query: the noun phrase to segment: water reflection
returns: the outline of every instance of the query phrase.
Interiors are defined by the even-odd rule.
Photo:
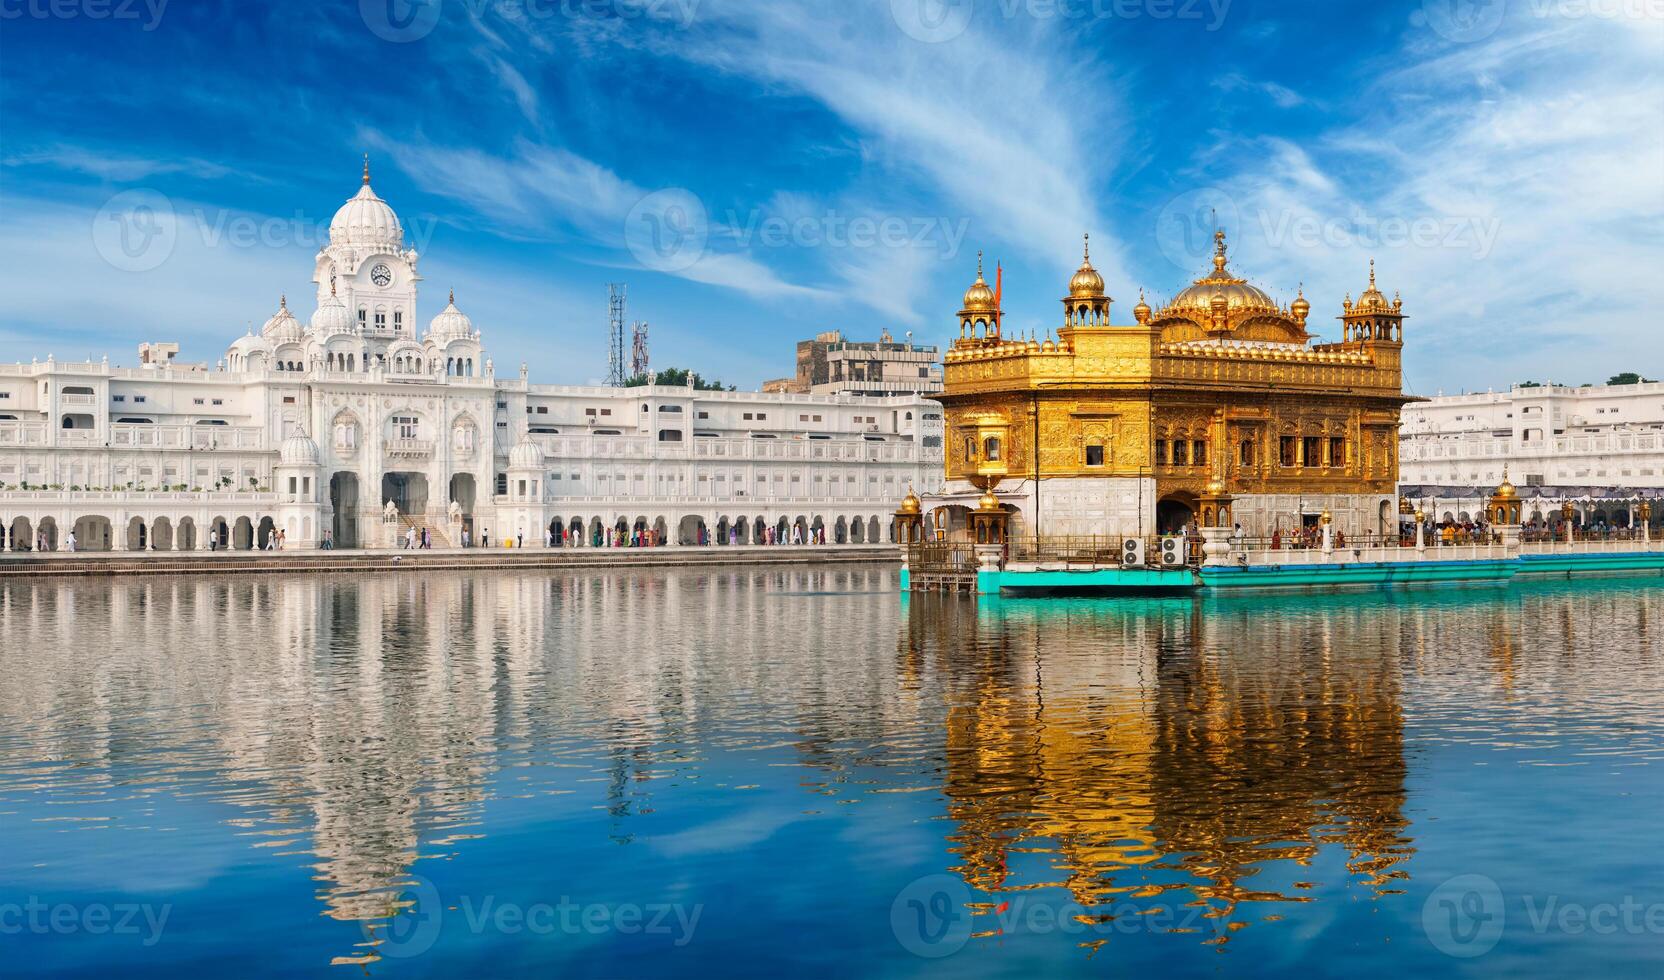
[[[0,680],[0,810],[72,835],[127,824],[163,851],[202,843],[168,838],[169,809],[201,802],[228,809],[209,836],[237,835],[252,859],[312,877],[317,907],[331,921],[383,923],[396,914],[418,861],[480,858],[517,800],[545,822],[551,853],[654,846],[674,831],[720,840],[696,815],[786,768],[794,780],[752,807],[764,827],[809,818],[822,846],[794,870],[810,883],[839,881],[864,832],[850,805],[880,806],[935,827],[935,846],[902,876],[951,871],[972,891],[979,935],[997,934],[999,907],[1017,894],[1064,896],[1090,925],[1161,908],[1191,912],[1162,929],[1219,949],[1322,903],[1391,902],[1415,886],[1416,858],[1437,817],[1413,805],[1412,781],[1440,781],[1421,760],[1449,745],[1492,753],[1511,765],[1649,765],[1663,759],[1663,591],[1646,584],[1348,596],[1118,602],[898,599],[891,568],[319,578],[146,579],[122,583],[0,581],[0,627],[9,660]],[[850,936],[888,928],[881,905],[830,909]],[[358,952],[351,932],[304,939],[328,957]],[[31,836],[17,866],[55,858]],[[867,955],[902,955],[888,936]],[[1074,939],[1049,947],[1078,958]]]

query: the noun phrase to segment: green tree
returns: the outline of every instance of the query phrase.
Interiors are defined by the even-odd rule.
[[[1635,372],[1624,372],[1613,376],[1607,382],[1608,385],[1626,385],[1646,383],[1650,383],[1652,379],[1648,379]]]
[[[672,367],[660,371],[650,376],[644,374],[631,377],[625,381],[625,387],[638,387],[652,385],[675,387],[692,387],[696,390],[707,391],[730,391],[737,390],[732,386],[726,386],[718,380],[706,380],[699,373],[683,368]]]

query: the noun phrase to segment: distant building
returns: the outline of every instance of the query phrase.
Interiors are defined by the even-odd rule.
[[[848,394],[860,396],[933,395],[942,391],[942,374],[938,347],[904,342],[898,344],[886,330],[877,342],[847,342],[840,331],[830,331],[797,344],[797,373],[795,378],[764,383],[763,391],[824,394]]]
[[[1434,501],[1439,519],[1481,511],[1478,499],[1506,475],[1527,501],[1523,517],[1553,524],[1560,505],[1571,501],[1581,523],[1627,526],[1640,499],[1664,499],[1664,383],[1572,387],[1553,385],[1516,387],[1506,392],[1441,396],[1404,408],[1400,433],[1401,492],[1413,502]],[[1655,518],[1664,520],[1664,507],[1654,507]]]

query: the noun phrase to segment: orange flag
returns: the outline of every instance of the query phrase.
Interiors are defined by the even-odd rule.
[[[1003,315],[1003,270],[1002,265],[997,264],[996,269],[996,282],[995,293],[996,315],[996,324],[1002,327]]]

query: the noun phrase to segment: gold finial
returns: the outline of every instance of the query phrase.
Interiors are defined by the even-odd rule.
[[[367,153],[364,154],[363,177],[363,184],[367,187],[370,183],[370,175],[369,158]]]
[[[1220,228],[1215,231],[1215,239],[1216,245],[1213,263],[1216,274],[1224,274],[1227,262],[1227,256],[1226,235],[1224,229]]]
[[[980,282],[984,277],[983,264],[983,252],[979,249],[978,256],[978,279]]]
[[[1087,232],[1084,236],[1083,255],[1083,262],[1090,263],[1090,234]]]
[[[1370,289],[1375,291],[1376,285],[1375,261],[1373,257],[1370,260]]]

